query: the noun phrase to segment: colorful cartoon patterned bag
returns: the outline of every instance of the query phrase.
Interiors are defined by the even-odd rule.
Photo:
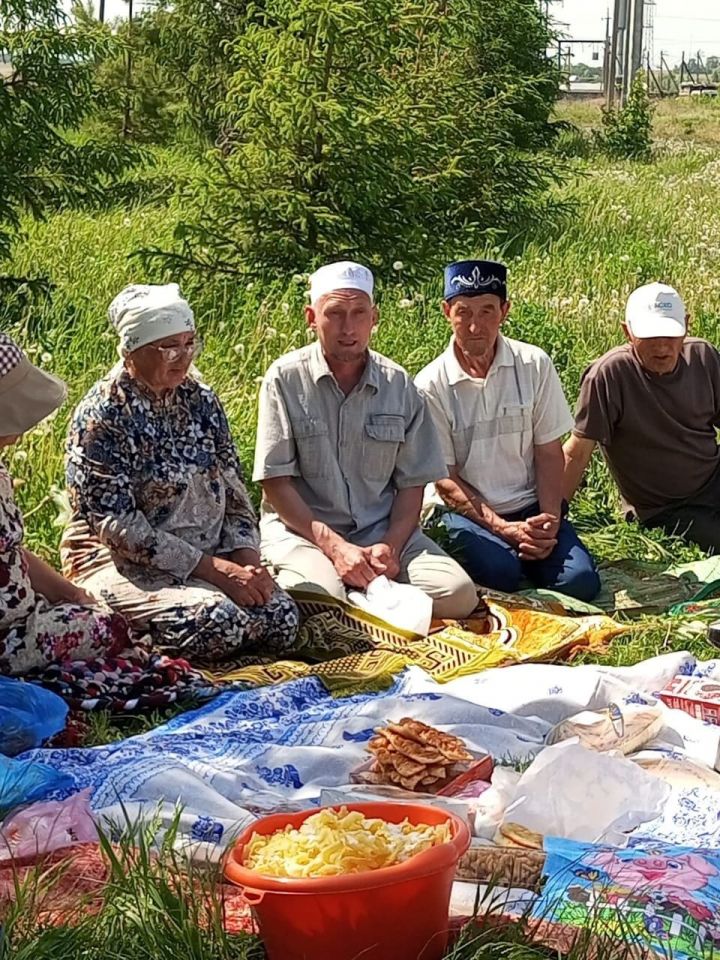
[[[555,925],[589,933],[600,941],[616,940],[645,953],[675,960],[711,960],[720,956],[720,850],[703,850],[652,841],[634,841],[625,849],[549,838],[545,842],[547,857],[544,872],[547,879],[542,895],[534,907],[532,916],[546,932]]]

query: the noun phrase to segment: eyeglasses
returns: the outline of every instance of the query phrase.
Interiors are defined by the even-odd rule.
[[[158,352],[165,363],[172,363],[184,357],[195,359],[202,351],[204,344],[199,337],[191,343],[184,346],[170,347],[155,346],[154,349]]]

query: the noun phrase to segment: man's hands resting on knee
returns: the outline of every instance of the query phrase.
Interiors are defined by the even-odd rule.
[[[521,559],[530,561],[546,559],[550,555],[557,544],[557,535],[560,523],[558,518],[547,513],[542,513],[525,521],[509,522],[502,527],[499,532],[501,536],[517,550]]]
[[[380,543],[365,547],[359,547],[339,538],[329,550],[328,555],[341,579],[346,585],[365,590],[371,582],[382,574],[393,580],[401,572],[396,550],[387,543]]]

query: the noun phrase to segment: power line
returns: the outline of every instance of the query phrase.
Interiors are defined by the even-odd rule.
[[[656,20],[668,20],[688,22],[709,22],[720,23],[720,18],[714,17],[701,17],[679,16],[656,14]]]

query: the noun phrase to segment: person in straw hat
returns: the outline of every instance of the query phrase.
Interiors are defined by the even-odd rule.
[[[130,645],[128,629],[123,617],[95,608],[95,598],[85,590],[70,582],[23,545],[24,529],[22,514],[14,499],[12,478],[0,461],[0,673],[24,677],[56,660],[93,658],[101,654],[115,655]],[[0,448],[10,447],[62,404],[66,396],[66,386],[62,381],[34,366],[10,337],[0,332]]]
[[[260,561],[258,527],[223,407],[215,393],[200,381],[191,363],[201,349],[192,311],[176,284],[129,286],[116,297],[109,309],[110,321],[119,335],[122,360],[90,390],[74,412],[67,444],[67,483],[73,513],[61,543],[62,566],[69,578],[97,594],[113,609],[124,614],[134,629],[149,633],[156,645],[207,660],[221,659],[241,649],[282,653],[292,646],[298,628],[298,611],[292,599],[278,587]]]
[[[478,604],[475,586],[458,564],[420,530],[419,522],[424,486],[446,475],[446,468],[431,417],[405,369],[369,348],[371,334],[378,320],[371,271],[359,263],[341,262],[323,266],[311,276],[310,304],[306,309],[306,320],[318,341],[278,359],[267,372],[261,390],[254,477],[263,487],[262,543],[265,558],[277,571],[282,585],[344,598],[348,587],[364,590],[377,576],[413,584],[432,597],[435,617],[466,618]]]

